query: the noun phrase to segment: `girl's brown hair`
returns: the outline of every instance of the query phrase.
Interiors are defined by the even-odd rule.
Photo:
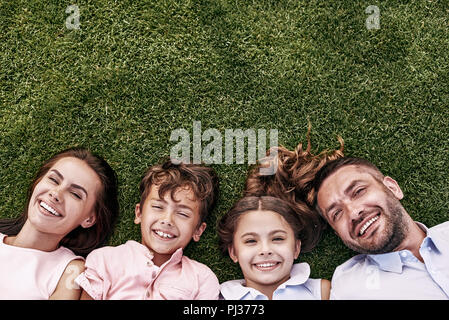
[[[28,190],[26,206],[21,215],[17,218],[0,220],[0,232],[10,236],[16,235],[20,232],[28,217],[28,208],[31,197],[35,187],[53,166],[55,163],[63,158],[70,157],[76,158],[82,160],[96,172],[101,182],[101,188],[96,196],[95,210],[96,214],[96,221],[94,225],[89,228],[84,228],[79,226],[66,235],[60,242],[61,245],[71,250],[78,255],[85,256],[93,250],[106,244],[113,231],[119,213],[118,190],[118,183],[115,171],[109,165],[103,158],[90,152],[89,150],[79,147],[66,149],[54,155],[41,166],[37,173]]]
[[[310,135],[311,125],[309,124],[307,135],[307,147],[305,151],[301,142],[293,151],[281,146],[267,151],[267,157],[263,159],[249,172],[244,193],[245,196],[255,196],[268,195],[280,198],[289,202],[297,214],[308,220],[312,221],[311,225],[312,231],[309,238],[310,250],[318,243],[325,225],[325,223],[315,209],[313,204],[315,196],[315,191],[313,185],[313,181],[317,172],[329,161],[343,157],[344,142],[342,138],[338,137],[340,144],[340,149],[332,151],[325,150],[315,156],[311,151]],[[261,167],[275,166],[277,169],[273,175],[264,175],[259,172]],[[276,157],[268,156],[275,154]]]
[[[233,242],[233,237],[239,220],[241,216],[248,212],[257,210],[270,211],[277,213],[283,217],[291,227],[295,235],[295,238],[301,240],[301,251],[305,252],[310,251],[311,239],[314,235],[310,234],[313,229],[313,221],[302,215],[296,214],[295,210],[288,201],[285,201],[279,198],[270,196],[246,196],[239,200],[234,205],[221,219],[218,224],[219,243],[222,251],[226,253],[229,247]]]

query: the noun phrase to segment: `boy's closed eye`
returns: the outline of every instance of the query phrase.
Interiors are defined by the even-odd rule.
[[[164,209],[164,204],[165,206],[164,202],[158,199],[152,199],[151,198],[150,203],[151,208],[157,209],[159,210]]]
[[[182,217],[186,218],[190,218],[190,217],[189,213],[188,213],[184,211],[179,211],[178,214],[179,215]]]

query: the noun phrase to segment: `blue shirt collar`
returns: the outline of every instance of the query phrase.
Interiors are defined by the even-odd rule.
[[[423,248],[430,248],[434,250],[438,253],[442,252],[445,247],[446,249],[448,245],[448,241],[443,237],[442,236],[438,229],[437,225],[436,228],[432,228],[428,229],[424,224],[420,223],[416,223],[425,231],[427,236],[426,237],[423,242],[420,249]]]
[[[379,267],[381,269],[388,272],[402,273],[403,262],[402,261],[399,252],[389,252],[391,253],[379,254],[373,254],[367,255],[367,257],[375,262]]]
[[[402,251],[396,251],[388,253],[382,254],[375,254],[367,255],[369,259],[373,260],[381,269],[385,271],[398,273],[402,273],[403,264],[404,264],[401,257],[401,253],[408,250],[404,250]],[[432,246],[432,248],[439,251],[438,247],[443,245],[441,242],[441,240],[436,233],[431,231],[433,230],[428,228],[423,224],[415,221],[415,222],[426,234],[426,236],[422,243],[420,248]]]

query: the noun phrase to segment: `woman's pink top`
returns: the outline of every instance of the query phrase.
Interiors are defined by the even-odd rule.
[[[198,299],[218,299],[219,291],[219,283],[217,278],[210,268],[203,264],[183,256],[182,249],[178,249],[167,262],[158,267],[152,263],[153,255],[147,247],[135,241],[129,240],[125,244],[115,247],[105,247],[94,250],[88,256],[86,260],[86,270],[76,278],[75,282],[79,285],[93,298],[97,300],[116,299],[128,300],[145,299],[165,299],[169,300]]]
[[[0,299],[5,300],[36,300],[49,299],[55,290],[58,283],[68,264],[75,259],[84,259],[76,255],[70,250],[64,247],[60,247],[53,252],[47,252],[39,250],[8,245],[4,243],[5,235],[0,233]]]

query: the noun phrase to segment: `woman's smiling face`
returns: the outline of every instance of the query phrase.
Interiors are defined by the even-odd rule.
[[[28,220],[38,232],[60,236],[61,238],[80,225],[86,228],[92,226],[95,222],[95,206],[97,194],[101,187],[101,182],[98,176],[93,169],[88,166],[85,162],[79,159],[71,157],[67,157],[61,159],[55,163],[36,185],[33,190],[28,207]]]
[[[268,287],[272,292],[282,283],[289,279],[292,266],[300,251],[301,241],[295,238],[293,230],[284,218],[276,212],[263,210],[258,210],[245,213],[239,217],[234,235],[233,243],[229,248],[229,253],[232,260],[239,263],[245,278],[246,286],[254,288],[262,292],[266,292]]]

